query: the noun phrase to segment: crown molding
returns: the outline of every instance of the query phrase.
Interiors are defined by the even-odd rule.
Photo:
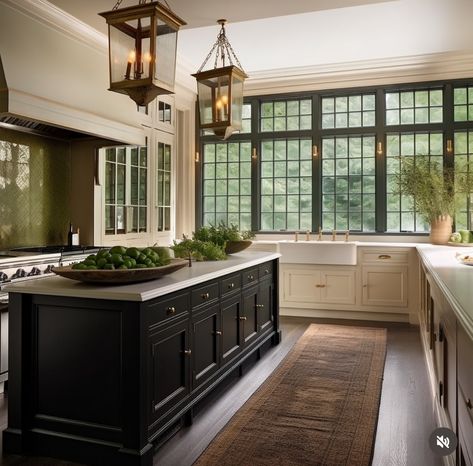
[[[46,0],[2,0],[5,5],[30,17],[37,21],[55,29],[60,32],[72,37],[95,49],[102,49],[106,53],[108,46],[108,40],[107,36],[52,4]]]
[[[473,51],[457,51],[402,57],[386,58],[295,68],[286,68],[249,72],[250,77],[245,81],[245,96],[256,95],[347,87],[364,86],[433,80],[463,78],[473,77]]]

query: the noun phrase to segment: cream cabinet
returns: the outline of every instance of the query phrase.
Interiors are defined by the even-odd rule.
[[[363,306],[378,306],[396,308],[407,308],[408,304],[408,274],[409,252],[407,249],[397,249],[393,250],[368,248],[363,248],[360,253],[361,259],[361,277],[362,297],[361,302]]]
[[[332,268],[301,264],[295,265],[281,265],[281,281],[283,285],[281,300],[281,306],[293,307],[298,304],[301,307],[308,307],[313,304],[355,304],[356,297],[355,286],[355,270],[338,266]]]

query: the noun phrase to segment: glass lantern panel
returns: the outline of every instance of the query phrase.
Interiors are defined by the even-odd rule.
[[[145,18],[135,19],[109,26],[110,30],[111,78],[111,83],[120,82],[126,80],[136,80],[150,77],[151,67],[150,41],[149,37],[144,37],[143,31],[149,28],[150,18],[146,17]]]
[[[176,57],[177,41],[177,31],[169,26],[163,20],[157,19],[156,54],[156,64],[155,79],[167,85],[172,88],[174,86],[175,78]]]
[[[232,113],[231,118],[231,126],[235,129],[241,129],[242,123],[243,94],[243,81],[234,75],[232,85],[232,96],[231,109]]]
[[[229,93],[229,78],[227,74],[223,76],[211,77],[204,80],[198,81],[199,106],[201,122],[202,125],[228,121],[229,101],[228,95]],[[241,112],[240,114],[240,122],[241,120]]]

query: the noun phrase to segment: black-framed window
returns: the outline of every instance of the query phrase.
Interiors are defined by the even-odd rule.
[[[251,218],[251,229],[263,232],[305,230],[349,230],[356,233],[427,233],[427,225],[415,211],[413,200],[401,197],[394,192],[394,175],[399,168],[400,158],[425,154],[447,167],[472,158],[473,106],[473,78],[438,82],[410,83],[352,89],[344,89],[250,97],[245,99],[245,111],[248,116],[244,132],[233,134],[227,142],[220,142],[210,135],[201,135],[198,142],[202,154],[208,144],[249,143],[246,162],[250,164],[252,174],[244,180],[251,189],[250,211],[245,211],[245,221]],[[228,215],[209,215],[205,191],[207,182],[216,184],[222,177],[216,173],[210,175],[204,158],[196,168],[198,201],[196,224],[212,223],[211,219],[229,221]],[[467,195],[457,214],[458,227],[471,227],[473,207]],[[291,145],[305,148],[297,156]],[[234,215],[235,224],[240,226],[241,217]],[[447,148],[453,147],[455,156]]]

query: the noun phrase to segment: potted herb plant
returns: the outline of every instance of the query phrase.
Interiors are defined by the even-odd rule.
[[[402,157],[399,171],[396,178],[399,194],[412,197],[415,209],[430,225],[430,241],[434,244],[447,244],[452,232],[452,224],[455,212],[456,202],[461,195],[466,196],[473,191],[473,176],[467,166],[456,170],[452,167],[443,167],[437,163],[431,162],[428,156],[421,155],[414,157]]]

